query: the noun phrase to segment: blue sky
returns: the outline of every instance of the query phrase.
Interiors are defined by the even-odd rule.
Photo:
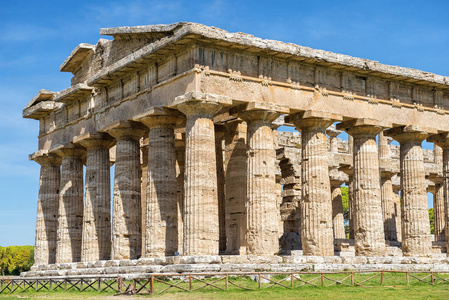
[[[278,40],[378,61],[382,63],[413,68],[449,76],[449,20],[447,16],[449,2],[444,0],[424,1],[381,0],[373,1],[266,1],[220,0],[198,1],[143,0],[119,1],[38,1],[0,1],[0,223],[0,246],[34,244],[35,217],[38,188],[39,165],[28,161],[28,154],[37,150],[38,121],[21,118],[22,108],[43,88],[53,91],[59,91],[69,87],[71,74],[59,72],[59,66],[76,46],[83,42],[95,44],[100,37],[99,28],[109,27],[173,23],[179,21],[191,21],[218,27],[233,32],[245,32],[259,37]]]

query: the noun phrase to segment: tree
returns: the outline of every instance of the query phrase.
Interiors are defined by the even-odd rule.
[[[2,275],[18,275],[22,272],[30,269],[34,262],[34,246],[9,246],[7,247],[0,247],[0,267]]]
[[[434,210],[435,209],[432,208],[428,209],[429,217],[430,224],[431,234],[434,234]]]

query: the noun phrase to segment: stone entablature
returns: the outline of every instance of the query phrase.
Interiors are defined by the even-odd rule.
[[[53,204],[44,207],[55,210],[54,199],[70,207],[70,196],[59,193],[58,159],[48,165],[48,155],[63,158],[62,170],[78,170],[82,161],[86,166],[85,189],[81,247],[79,251],[83,262],[110,258],[112,229],[112,255],[114,259],[179,255],[253,254],[272,255],[280,251],[304,250],[304,255],[332,256],[341,243],[334,248],[335,242],[345,237],[340,186],[347,183],[350,196],[350,233],[355,253],[360,256],[381,256],[389,251],[384,244],[385,236],[391,242],[401,241],[408,247],[405,255],[428,255],[432,247],[429,229],[424,217],[426,190],[433,191],[438,208],[438,242],[446,226],[443,215],[447,210],[441,187],[449,184],[446,174],[449,157],[445,134],[449,125],[449,78],[416,70],[384,65],[371,61],[227,31],[194,23],[101,29],[101,34],[113,36],[114,40],[100,39],[96,45],[80,44],[60,67],[61,71],[73,73],[72,86],[60,92],[40,91],[23,110],[23,117],[40,120],[38,152],[31,157],[54,175],[42,174],[39,207],[50,198]],[[58,227],[58,234],[54,235],[55,221],[42,208],[38,213],[36,244],[43,245],[41,249],[52,247],[46,254],[38,253],[38,264],[55,262],[53,250],[57,237],[60,245],[67,226]],[[434,152],[421,149],[421,141],[428,138],[441,146]],[[113,212],[111,217],[110,169],[115,162]],[[280,125],[295,126],[301,133],[286,134],[276,131]],[[76,147],[88,154],[68,157],[62,149]],[[72,177],[65,173],[62,181],[81,180],[82,174]],[[347,142],[337,138],[343,129],[350,135]],[[402,187],[405,205],[399,205],[398,190]],[[53,213],[65,224],[67,216],[57,211]],[[402,218],[419,227],[400,225],[402,208]],[[393,137],[401,146],[389,145]],[[78,168],[71,168],[68,161],[76,162]],[[413,243],[424,244],[421,248],[412,248]],[[419,208],[420,216],[413,212]]]

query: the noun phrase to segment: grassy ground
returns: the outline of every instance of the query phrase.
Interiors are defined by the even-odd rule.
[[[231,299],[235,300],[244,299],[324,299],[330,298],[335,299],[435,299],[449,299],[449,282],[443,282],[433,286],[417,280],[410,277],[410,284],[406,287],[405,274],[386,274],[383,281],[383,286],[380,286],[380,275],[364,283],[371,287],[336,285],[330,286],[333,282],[324,278],[325,287],[321,287],[321,278],[316,275],[302,275],[301,280],[308,281],[312,280],[316,287],[310,285],[300,286],[303,282],[295,280],[292,289],[281,287],[267,287],[271,284],[263,283],[261,289],[258,289],[258,283],[248,278],[230,278],[230,282],[253,290],[244,290],[228,283],[228,291],[223,291],[210,287],[190,292],[177,291],[172,288],[162,294],[152,296],[146,295],[135,295],[137,299],[147,298],[164,299],[185,299],[189,300],[208,299]],[[85,291],[87,292],[67,291],[37,292],[28,291],[11,294],[0,294],[0,300],[9,299],[115,299],[130,299],[129,296],[114,296],[115,292],[111,291],[105,292]],[[154,291],[159,292],[169,286],[156,282]],[[355,277],[355,282],[360,282],[372,275],[360,274]],[[205,284],[195,280],[192,285],[192,290]],[[329,275],[328,278],[341,280],[346,276],[340,275]],[[225,288],[225,280],[213,283],[218,287]],[[289,277],[281,283],[290,287],[291,282]],[[177,285],[188,289],[188,280]],[[270,278],[277,281],[283,279],[283,275]],[[205,280],[209,283],[217,280],[217,278]],[[418,274],[417,278],[423,278],[426,274]],[[343,282],[350,284],[350,277]],[[165,281],[172,284],[180,281]],[[423,280],[430,283],[430,277]],[[435,284],[442,279],[435,278]],[[442,278],[449,278],[448,274]]]

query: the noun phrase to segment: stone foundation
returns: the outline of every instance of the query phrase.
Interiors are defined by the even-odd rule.
[[[154,273],[211,273],[266,272],[296,272],[319,271],[366,271],[381,270],[449,272],[449,258],[444,254],[433,254],[428,257],[399,257],[389,256],[385,257],[343,256],[303,256],[300,251],[292,251],[292,255],[286,256],[263,256],[241,255],[179,256],[165,257],[143,258],[136,260],[113,260],[90,262],[69,263],[33,266],[30,272],[21,273],[22,277],[72,276],[89,275],[102,275],[125,274],[132,275]]]

